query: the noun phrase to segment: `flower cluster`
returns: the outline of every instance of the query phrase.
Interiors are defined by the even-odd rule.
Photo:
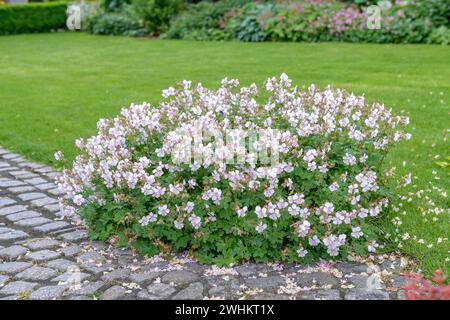
[[[226,264],[244,259],[296,261],[336,256],[349,250],[374,251],[378,245],[373,237],[371,219],[379,215],[388,204],[387,191],[381,178],[380,163],[392,144],[411,138],[404,130],[409,118],[395,115],[380,103],[367,104],[364,97],[329,87],[322,91],[311,85],[306,92],[294,86],[284,73],[280,78],[269,78],[265,85],[267,100],[258,103],[258,86],[240,87],[237,80],[224,78],[219,89],[211,90],[187,81],[163,91],[163,100],[158,107],[145,103],[122,109],[120,115],[111,120],[101,119],[98,123],[98,134],[85,140],[79,139],[76,144],[80,151],[71,168],[65,169],[56,182],[64,195],[61,202],[63,211],[71,215],[78,210],[86,220],[93,237],[104,239],[114,235],[146,253],[156,253],[169,245],[176,250],[188,248],[198,249],[199,259]],[[216,137],[229,135],[230,130],[265,130],[263,138],[254,143],[243,138],[243,143],[216,144],[212,147],[211,138],[187,143],[193,153],[189,163],[175,161],[181,151],[180,143],[199,128],[206,130],[214,127]],[[277,161],[270,163],[261,160],[260,153],[270,143],[277,154]],[[242,156],[240,161],[230,161],[238,154]],[[272,144],[276,135],[277,146]]]

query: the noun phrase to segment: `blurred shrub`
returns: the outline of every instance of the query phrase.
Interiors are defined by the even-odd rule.
[[[265,21],[274,15],[276,8],[272,3],[256,3],[252,2],[244,6],[237,15],[234,16],[228,23],[227,27],[235,36],[239,41],[254,42],[265,41],[267,34],[265,30],[264,31]]]
[[[47,32],[59,29],[60,28],[65,28],[67,3],[65,2],[48,2],[44,3],[39,3],[8,5],[4,5],[0,6],[0,34],[13,34],[39,32]]]
[[[444,26],[442,26],[438,28],[433,30],[427,40],[428,43],[435,44],[441,44],[446,45],[450,44],[450,29]]]
[[[226,30],[227,19],[231,17],[235,13],[236,9],[251,1],[249,0],[224,0],[226,1],[212,2],[204,1],[188,6],[186,10],[173,21],[168,30],[163,36],[164,38],[179,39],[210,40],[219,40],[230,39],[234,36]]]
[[[93,34],[108,35],[143,36],[146,32],[146,30],[136,17],[124,11],[125,12],[111,12],[95,15],[88,18],[86,22],[85,29]]]
[[[393,1],[355,0],[334,1],[330,0],[312,0],[292,1],[288,0],[272,1],[226,0],[222,1],[174,0],[103,0],[98,15],[107,15],[90,20],[102,24],[96,28],[89,28],[89,30],[102,30],[101,34],[128,34],[139,35],[144,33],[171,39],[212,40],[269,41],[304,41],[308,42],[333,41],[380,43],[436,43],[449,44],[448,35],[450,8],[447,0],[397,0]],[[367,22],[375,17],[367,11],[367,7],[376,4],[380,7],[379,28],[371,29]],[[132,29],[128,32],[124,31],[128,26]]]
[[[170,22],[181,10],[183,6],[183,1],[175,0],[133,0],[132,4],[131,9],[135,15],[141,19],[145,28],[149,33],[154,35],[158,35],[164,32],[168,29]]]

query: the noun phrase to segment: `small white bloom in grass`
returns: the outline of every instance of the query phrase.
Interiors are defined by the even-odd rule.
[[[54,154],[55,159],[58,161],[62,161],[64,158],[64,156],[62,152],[60,151],[56,151]]]
[[[256,227],[257,228],[255,228],[258,233],[260,233],[265,232],[263,231],[267,228],[267,224],[260,222]]]
[[[367,154],[363,154],[363,156],[362,154],[359,160],[362,164],[366,163],[366,162],[368,158]]]

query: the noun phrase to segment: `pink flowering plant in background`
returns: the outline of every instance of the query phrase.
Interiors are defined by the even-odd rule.
[[[149,255],[189,250],[202,262],[229,265],[243,260],[311,262],[320,258],[333,259],[346,256],[350,252],[361,254],[376,252],[382,245],[377,221],[389,208],[389,200],[396,185],[383,170],[383,160],[392,146],[411,137],[403,130],[409,121],[407,117],[395,115],[380,103],[367,103],[364,97],[329,87],[322,91],[311,85],[306,91],[294,86],[284,73],[280,78],[269,78],[262,91],[254,84],[241,88],[237,80],[224,79],[219,89],[213,90],[187,81],[163,91],[163,99],[159,105],[141,104],[122,109],[120,115],[111,120],[101,119],[98,123],[98,134],[85,140],[81,138],[75,142],[80,152],[70,167],[65,169],[56,182],[63,193],[61,200],[62,213],[80,214],[87,224],[91,238],[114,241],[119,245],[133,247],[143,254]],[[215,132],[201,139],[191,138],[194,132],[211,130]],[[259,132],[259,140],[251,139],[249,132]]]

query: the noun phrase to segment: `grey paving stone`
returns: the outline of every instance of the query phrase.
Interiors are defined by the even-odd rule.
[[[50,172],[42,174],[51,180],[53,180],[59,176],[60,176],[60,173],[56,172]]]
[[[173,283],[178,285],[183,284],[187,284],[198,280],[199,276],[197,274],[187,271],[181,270],[179,271],[171,271],[165,274],[161,279],[162,282],[169,283],[173,282]]]
[[[39,238],[37,239],[32,239],[26,242],[24,245],[28,247],[29,249],[34,250],[51,249],[56,247],[61,243],[58,241],[53,239],[43,238]]]
[[[348,283],[354,284],[356,288],[369,289],[367,288],[377,289],[381,289],[385,287],[380,278],[374,275],[361,275],[357,274],[346,279]]]
[[[3,188],[13,187],[18,186],[25,185],[25,183],[17,180],[3,180],[1,181],[0,182],[0,187]]]
[[[57,272],[53,269],[36,266],[34,266],[25,270],[20,273],[16,274],[16,278],[22,280],[39,281],[43,281],[55,276]]]
[[[25,219],[33,218],[41,216],[41,214],[37,212],[33,211],[24,211],[16,213],[6,216],[7,219],[13,222],[14,222]]]
[[[304,300],[341,300],[340,293],[340,291],[336,289],[319,289],[321,290],[317,290],[305,292],[300,295],[299,299]]]
[[[162,274],[161,272],[157,272],[145,271],[146,272],[142,272],[132,273],[129,277],[131,281],[136,283],[141,284],[152,281],[153,280],[160,276]]]
[[[251,297],[251,300],[289,300],[289,297],[284,295],[276,294],[267,292],[263,292]]]
[[[31,204],[38,207],[42,207],[46,205],[58,203],[58,200],[50,197],[44,197],[46,198],[42,198],[34,200],[31,201]]]
[[[52,221],[52,220],[42,217],[37,217],[35,218],[25,219],[15,222],[15,226],[16,225],[23,227],[34,227],[48,223]]]
[[[191,283],[188,287],[182,290],[172,297],[172,300],[202,300],[203,298],[203,284],[200,282],[194,282],[196,283]]]
[[[81,249],[80,247],[76,245],[72,245],[72,246],[65,247],[61,249],[61,252],[64,256],[71,257],[77,254],[81,251]]]
[[[20,155],[15,153],[5,153],[7,154],[3,154],[2,156],[4,159],[11,160],[15,159],[20,157]]]
[[[66,233],[59,235],[62,239],[66,241],[73,242],[83,240],[88,238],[87,232],[83,230],[79,230],[67,233]]]
[[[16,201],[12,199],[5,197],[0,197],[0,207],[2,207],[10,205],[16,203]]]
[[[93,299],[87,296],[73,296],[68,299],[69,300],[83,300],[81,301],[87,300],[91,300]]]
[[[104,291],[100,298],[102,300],[118,300],[122,298],[126,295],[126,291],[123,287],[119,286],[114,286]]]
[[[36,189],[32,186],[17,186],[19,187],[14,187],[8,188],[8,191],[16,194],[20,193],[31,192],[29,191],[33,191]]]
[[[105,260],[104,256],[97,252],[93,251],[89,251],[82,254],[78,257],[78,260],[82,263],[101,263],[105,262]]]
[[[18,196],[21,200],[26,201],[34,200],[37,199],[42,198],[47,196],[43,193],[35,192],[29,192],[31,193],[27,193],[19,194]]]
[[[96,293],[100,291],[105,285],[106,284],[102,281],[97,281],[95,282],[90,282],[82,283],[80,288],[74,291],[73,293],[77,295],[91,295]]]
[[[28,208],[27,207],[22,205],[13,205],[15,206],[11,206],[3,208],[0,209],[0,216],[4,216],[15,213],[19,212],[24,211]]]
[[[367,272],[369,267],[365,264],[350,262],[342,261],[344,262],[338,262],[334,265],[337,269],[345,274]]]
[[[145,290],[140,290],[137,295],[137,299],[140,300],[159,300],[162,299],[156,296],[151,295]]]
[[[15,245],[1,249],[0,250],[0,256],[1,258],[10,259],[10,260],[15,259],[22,255],[24,255],[27,251],[27,249],[19,245]]]
[[[350,289],[345,295],[345,300],[388,300],[390,295],[386,292],[382,290],[370,290],[358,288],[354,288],[356,289]]]
[[[54,260],[48,262],[47,265],[49,267],[53,269],[55,269],[62,272],[68,271],[69,269],[74,267],[77,266],[75,262],[65,259],[62,258]]]
[[[63,286],[46,286],[38,289],[31,294],[30,299],[35,300],[52,300],[60,298],[63,294],[66,288]]]
[[[2,167],[4,168],[0,168],[0,172],[8,172],[19,169],[16,167]]]
[[[286,284],[286,280],[280,276],[270,276],[266,277],[256,278],[245,279],[245,283],[248,287],[252,288],[267,289],[276,289],[280,287],[281,285],[285,285]]]
[[[391,279],[393,287],[401,289],[402,288],[407,284],[406,278],[404,276],[398,275],[395,275],[391,276]]]
[[[81,272],[77,269],[73,269],[71,270],[66,272],[51,280],[51,281],[55,282],[70,283],[75,284],[73,283],[81,284],[81,282],[87,279],[92,276],[90,274]]]
[[[48,192],[53,195],[58,196],[62,194],[62,192],[57,188],[53,189],[48,191]]]
[[[295,277],[300,286],[309,286],[314,285],[323,286],[328,285],[335,286],[339,284],[340,282],[337,278],[332,275],[328,273],[322,272],[314,272],[312,273],[298,273]]]
[[[22,179],[20,180],[27,179],[37,177],[38,177],[38,175],[28,171],[18,170],[20,171],[9,171],[10,174],[15,176],[15,179]]]
[[[9,277],[5,275],[0,274],[0,288],[5,284],[6,284],[9,279]]]
[[[20,272],[26,269],[31,266],[31,264],[26,262],[20,262],[14,261],[12,262],[6,262],[0,263],[0,273],[13,274]]]
[[[90,263],[82,263],[81,265],[82,269],[83,269],[95,275],[97,275],[101,274],[112,267],[113,266],[109,264],[105,264],[99,263],[100,264]]]
[[[35,172],[44,173],[53,172],[53,169],[50,167],[45,166],[34,170]]]
[[[55,184],[53,183],[47,183],[49,182],[46,183],[35,185],[36,188],[42,190],[46,190],[50,189],[55,188]]]
[[[0,294],[9,295],[15,294],[15,295],[32,291],[38,284],[37,283],[22,281],[13,281],[15,282],[10,282],[3,287],[0,291]]]
[[[0,232],[0,241],[5,240],[15,240],[25,238],[29,236],[28,234],[20,230],[9,229],[9,231],[4,232]]]
[[[48,232],[62,229],[70,226],[70,224],[66,222],[62,221],[56,221],[58,222],[53,222],[36,227],[34,229],[38,231],[44,232]]]
[[[36,262],[41,262],[51,260],[59,257],[60,255],[60,253],[53,251],[45,249],[46,250],[35,251],[37,252],[32,252],[27,254],[27,258],[28,258]]]
[[[118,280],[125,280],[129,277],[130,273],[130,270],[125,268],[120,268],[122,269],[117,269],[107,273],[104,273],[101,279],[104,281],[108,282]]]
[[[176,292],[176,289],[169,285],[164,283],[154,283],[156,284],[152,284],[147,287],[147,292],[151,295],[159,297],[161,299],[167,298]]]
[[[17,300],[19,299],[18,296],[14,295],[10,296],[7,296],[3,298],[0,298],[0,300],[6,300],[4,301],[9,300]]]
[[[24,162],[18,165],[21,167],[28,167],[34,169],[40,168],[44,166],[41,164],[34,163],[32,162],[26,162],[28,161]]]
[[[35,178],[29,179],[27,179],[23,181],[29,184],[36,185],[47,183],[48,183],[48,181],[39,177]]]
[[[11,231],[13,231],[13,229],[5,227],[0,226],[0,234],[5,233]]]
[[[15,177],[20,177],[20,178],[24,179],[31,175],[31,177],[37,176],[37,175],[28,170],[22,168],[19,170],[12,171],[9,173]]]
[[[51,212],[56,212],[60,211],[60,208],[58,203],[54,204],[52,204],[44,205],[43,208]]]

